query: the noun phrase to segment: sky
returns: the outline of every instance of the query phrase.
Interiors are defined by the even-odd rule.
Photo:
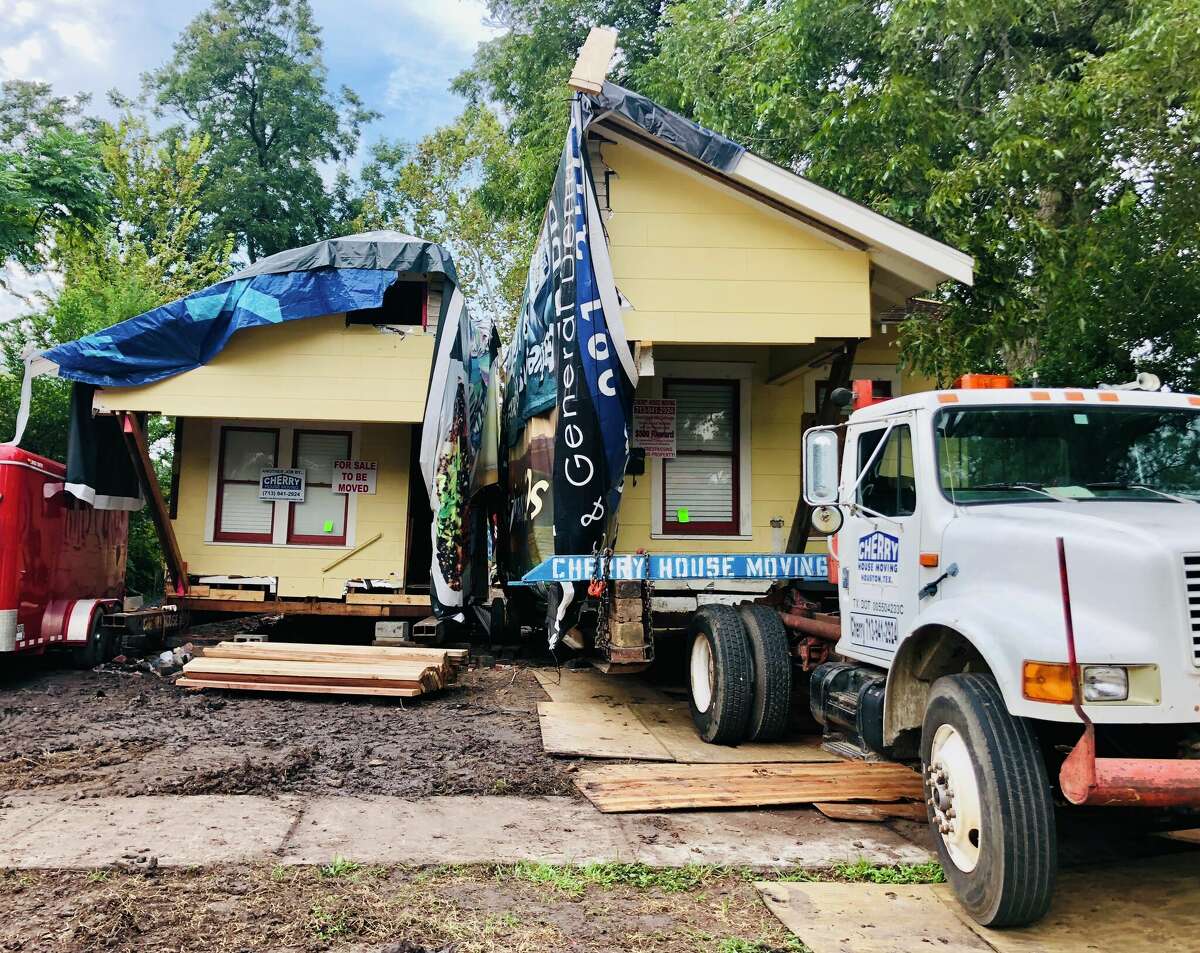
[[[383,115],[365,129],[363,141],[367,145],[382,137],[413,141],[454,118],[464,103],[449,91],[450,79],[469,64],[478,42],[496,35],[481,0],[310,0],[324,43],[324,56],[331,90],[346,84],[357,92],[367,106]],[[84,92],[92,94],[91,111],[112,119],[105,95],[113,88],[132,98],[141,91],[141,74],[161,65],[171,57],[173,43],[186,24],[208,5],[204,0],[0,0],[0,78],[48,81],[61,96]],[[9,272],[10,285],[26,293],[51,288],[54,276],[27,277]],[[12,319],[28,308],[20,299],[0,292],[0,322]]]

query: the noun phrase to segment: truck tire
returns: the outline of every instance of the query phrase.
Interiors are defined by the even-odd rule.
[[[739,614],[748,639],[752,662],[753,693],[747,735],[750,740],[764,741],[778,739],[787,731],[791,709],[792,669],[788,638],[778,612],[768,606],[757,604],[743,604],[739,609]]]
[[[702,606],[692,617],[688,630],[691,644],[689,659],[689,705],[694,722],[702,739],[711,744],[736,745],[746,739],[752,700],[752,666],[748,638],[737,611],[729,606],[715,604]]]
[[[98,611],[94,614],[89,626],[87,642],[83,645],[73,648],[71,654],[72,665],[79,669],[90,669],[115,657],[116,651],[115,637],[104,630],[101,625],[102,613]]]
[[[964,908],[981,925],[991,927],[1019,927],[1039,920],[1049,908],[1056,874],[1057,855],[1055,819],[1050,786],[1040,748],[1028,723],[1009,714],[993,676],[982,674],[958,674],[939,678],[932,687],[922,727],[921,754],[928,817],[946,877]]]

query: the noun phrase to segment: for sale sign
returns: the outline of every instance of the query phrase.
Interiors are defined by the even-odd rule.
[[[636,399],[634,403],[633,418],[633,445],[644,449],[647,457],[672,458],[676,457],[676,401],[668,399]]]
[[[266,501],[304,502],[305,497],[305,469],[265,468],[260,471],[259,492],[259,500]]]
[[[357,494],[374,495],[376,491],[377,463],[373,461],[353,460],[336,460],[333,465],[333,492],[341,494]]]

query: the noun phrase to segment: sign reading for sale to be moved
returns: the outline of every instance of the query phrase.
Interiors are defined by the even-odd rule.
[[[351,460],[336,460],[333,464],[333,492],[341,494],[361,494],[374,495],[376,491],[377,463],[373,461]]]

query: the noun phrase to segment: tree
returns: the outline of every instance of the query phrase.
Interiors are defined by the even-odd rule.
[[[344,86],[335,97],[328,91],[320,34],[307,0],[214,0],[212,7],[195,18],[177,41],[171,61],[144,78],[161,108],[182,114],[185,129],[209,137],[209,175],[203,192],[203,206],[215,234],[235,234],[251,260],[327,236],[333,221],[333,199],[326,189],[321,171],[326,164],[341,162],[357,150],[361,126],[378,115],[364,108],[356,93]]]
[[[104,225],[108,211],[105,175],[97,146],[89,135],[77,127],[86,99],[53,97],[47,84],[8,80],[0,88],[0,266],[13,261],[30,271],[40,268],[47,260],[57,237],[86,234]]]
[[[910,363],[945,380],[964,370],[1007,369],[1025,380],[1077,384],[1130,379],[1135,367],[1153,370],[1176,387],[1200,387],[1200,262],[1200,127],[1200,9],[1191,0],[902,0],[893,4],[865,4],[849,0],[785,0],[767,5],[728,0],[684,0],[670,7],[657,38],[660,52],[634,71],[637,86],[787,167],[976,256],[976,286],[943,288],[946,307],[939,317],[909,320],[902,331],[903,354]]]
[[[456,78],[452,88],[475,104],[494,104],[508,120],[507,132],[516,150],[515,177],[508,180],[508,189],[495,189],[489,200],[497,203],[492,212],[507,217],[523,217],[531,234],[537,230],[552,183],[568,125],[568,79],[579,50],[592,26],[605,25],[619,29],[622,56],[610,74],[618,82],[656,52],[656,33],[666,0],[489,0],[491,17],[509,30],[478,48],[472,66]]]
[[[411,148],[383,141],[373,147],[370,162],[362,169],[363,203],[360,219],[363,228],[392,227],[447,245],[454,256],[462,286],[474,310],[491,317],[505,338],[517,314],[530,244],[523,221],[495,211],[505,205],[496,194],[508,195],[519,174],[515,152],[495,114],[485,107],[471,106],[452,124],[437,130]]]

